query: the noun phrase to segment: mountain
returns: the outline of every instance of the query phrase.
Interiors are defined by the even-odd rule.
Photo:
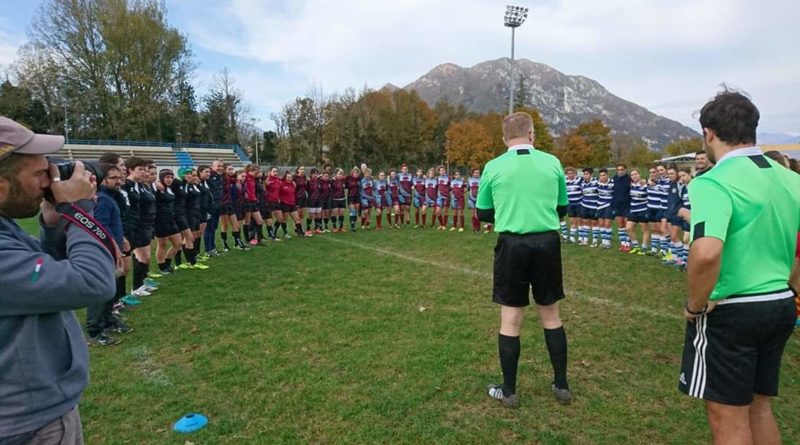
[[[587,77],[567,75],[547,65],[525,59],[515,60],[515,91],[519,86],[520,75],[524,80],[524,91],[531,105],[538,109],[554,134],[560,134],[589,120],[599,118],[609,126],[614,134],[628,134],[641,137],[654,148],[659,148],[677,139],[698,137],[699,133],[677,122],[655,114],[643,107],[614,95],[597,82]],[[468,110],[483,113],[491,111],[506,112],[508,102],[509,58],[502,58],[484,62],[468,68],[449,63],[439,65],[417,80],[405,86],[404,90],[414,90],[432,107],[440,100],[445,99],[454,104],[464,103]]]
[[[775,144],[773,145],[795,144],[800,143],[800,136],[788,134],[780,133],[757,133],[757,140],[759,144],[770,145]]]

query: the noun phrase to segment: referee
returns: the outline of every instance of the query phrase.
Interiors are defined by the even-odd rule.
[[[531,290],[537,307],[555,377],[551,388],[558,402],[569,405],[572,398],[567,381],[567,338],[560,318],[558,301],[564,298],[559,232],[560,220],[566,213],[568,202],[564,173],[558,158],[533,148],[534,130],[531,116],[525,113],[514,113],[503,119],[503,139],[509,150],[486,164],[484,170],[476,204],[478,216],[481,221],[494,224],[499,235],[494,258],[493,301],[501,305],[501,323],[498,340],[500,362],[503,375],[503,385],[490,385],[488,395],[507,407],[516,408],[519,404],[516,392],[516,381],[520,349],[520,333],[525,307],[530,304],[529,297]]]
[[[704,400],[715,444],[776,444],[782,441],[771,409],[770,398],[778,395],[779,374],[783,350],[793,330],[797,318],[793,298],[795,293],[787,283],[795,260],[796,237],[800,226],[800,177],[764,156],[755,144],[759,112],[748,98],[739,93],[724,90],[703,107],[699,118],[709,159],[717,162],[715,167],[692,181],[690,187],[692,241],[688,265],[689,298],[684,302],[684,314],[688,321],[678,390]]]

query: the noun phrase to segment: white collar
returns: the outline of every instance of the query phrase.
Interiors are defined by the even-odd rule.
[[[757,146],[752,146],[750,147],[745,147],[730,151],[723,156],[717,161],[716,166],[718,166],[726,160],[730,158],[739,157],[758,155],[762,155],[763,153],[761,149]]]
[[[530,144],[520,144],[513,146],[509,147],[508,152],[515,150],[534,150],[535,148]]]

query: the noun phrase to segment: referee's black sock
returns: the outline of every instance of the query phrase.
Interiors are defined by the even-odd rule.
[[[562,389],[570,389],[567,380],[567,340],[564,328],[562,326],[555,329],[544,329],[544,332],[546,344],[554,372],[554,383],[557,388]]]
[[[516,393],[516,381],[519,357],[520,355],[520,336],[512,337],[499,334],[498,339],[499,355],[501,367],[503,375],[503,389],[504,395],[509,396]]]

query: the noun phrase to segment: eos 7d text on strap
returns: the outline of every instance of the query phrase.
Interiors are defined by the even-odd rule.
[[[71,203],[60,203],[55,206],[57,212],[61,214],[66,219],[89,234],[104,245],[111,254],[112,258],[116,258],[117,254],[116,248],[106,228],[92,217],[89,212]]]

